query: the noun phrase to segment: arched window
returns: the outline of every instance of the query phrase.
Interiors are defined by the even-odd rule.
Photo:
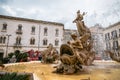
[[[48,32],[48,29],[46,28],[44,28],[44,36],[47,36]]]
[[[57,28],[55,31],[55,36],[58,36],[59,34],[59,30]]]
[[[31,31],[32,34],[35,34],[35,26],[32,26]]]
[[[43,45],[47,45],[48,41],[46,38],[44,39],[43,40]]]
[[[0,43],[6,44],[5,43],[6,41],[6,37],[2,36],[0,38]]]
[[[55,46],[58,46],[59,44],[59,40],[57,38],[55,41]]]
[[[118,49],[118,41],[113,41],[113,49],[116,50]]]
[[[120,28],[119,30],[119,38],[120,36]]]
[[[3,43],[7,42],[6,41],[6,37],[3,37]]]
[[[21,44],[21,37],[17,37],[16,40],[16,44],[19,45]]]
[[[16,34],[22,34],[23,33],[22,30],[22,25],[20,24],[19,23],[18,28],[16,32]]]
[[[3,39],[1,35],[0,39],[0,43],[2,43],[2,39]]]
[[[7,23],[3,23],[3,27],[2,30],[6,31],[7,29]]]
[[[18,26],[18,31],[22,31],[22,25],[20,23]]]
[[[33,39],[33,46],[35,43],[35,39]]]
[[[109,50],[111,49],[111,46],[110,42],[106,42],[106,49]]]
[[[35,40],[36,39],[32,38],[30,40],[30,45],[34,45],[35,44]]]

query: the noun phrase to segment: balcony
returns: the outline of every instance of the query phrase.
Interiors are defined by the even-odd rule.
[[[2,29],[1,32],[7,32],[7,30]]]
[[[31,35],[35,35],[35,32],[31,32]]]
[[[120,38],[117,36],[111,36],[111,39],[114,40]]]
[[[18,30],[17,29],[16,34],[22,34],[23,33],[22,30]]]
[[[117,47],[112,47],[113,50],[119,50],[119,46]]]
[[[16,43],[15,42],[13,47],[16,48],[22,48],[22,44],[20,43],[21,44]]]

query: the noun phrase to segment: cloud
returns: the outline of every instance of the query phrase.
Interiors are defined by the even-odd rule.
[[[4,15],[8,15],[6,10],[1,7],[0,8],[0,14]]]
[[[7,6],[2,6],[3,9],[11,15],[14,16],[16,16],[16,13],[11,7]]]
[[[87,15],[85,15],[84,20],[86,25],[88,26],[92,26],[96,24],[97,23],[101,24],[104,27],[108,26],[111,22],[111,24],[114,23],[118,21],[120,21],[120,1],[118,0],[84,0],[22,0],[24,1],[18,0],[0,0],[0,4],[3,4],[0,7],[0,14],[3,14],[13,16],[28,18],[36,19],[41,20],[59,22],[64,24],[65,26],[65,28],[76,29],[76,25],[72,23],[72,22],[76,16],[76,12],[77,10],[81,10],[81,12],[87,12]]]
[[[10,0],[0,0],[0,5],[9,3]]]

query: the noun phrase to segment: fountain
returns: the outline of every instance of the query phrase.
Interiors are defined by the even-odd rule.
[[[76,23],[77,29],[79,34],[79,38],[76,34],[72,34],[71,36],[73,40],[72,41],[68,41],[67,44],[62,44],[60,48],[60,57],[61,63],[57,66],[55,71],[52,71],[56,73],[71,74],[76,73],[81,71],[83,67],[83,65],[88,66],[93,62],[95,57],[95,53],[92,49],[93,45],[93,40],[92,42],[91,34],[90,30],[86,27],[83,20],[83,16],[87,13],[84,12],[83,14],[80,14],[80,10],[77,11],[77,16],[75,20],[74,19],[73,23]]]

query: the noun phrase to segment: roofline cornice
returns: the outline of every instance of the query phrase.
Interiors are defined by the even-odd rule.
[[[118,22],[116,23],[111,25],[104,29],[108,29],[118,25],[120,25],[120,22]]]
[[[32,19],[24,18],[16,17],[10,16],[0,15],[0,18],[10,19],[15,20],[27,21],[32,22],[40,23],[47,24],[51,24],[55,25],[64,26],[64,24],[56,22],[45,21]]]

